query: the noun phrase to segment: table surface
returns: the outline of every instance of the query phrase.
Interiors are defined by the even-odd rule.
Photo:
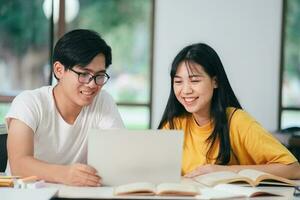
[[[4,188],[0,188],[0,192],[1,200],[5,200],[8,199],[12,200],[17,199],[37,199],[44,200],[53,198],[54,199],[66,198],[97,199],[128,199],[128,197],[119,197],[111,196],[112,188],[110,187],[81,187],[67,186],[59,184],[49,184],[47,183],[46,187],[38,189],[22,189]],[[258,187],[260,190],[267,191],[272,193],[274,192],[282,196],[265,196],[249,198],[249,199],[264,200],[279,200],[300,199],[300,197],[293,197],[294,187],[270,186],[260,186]],[[196,198],[170,197],[152,196],[146,197],[142,197],[134,196],[129,199],[198,199]],[[300,183],[300,181],[296,182]]]
[[[121,199],[125,197],[113,197],[111,196],[112,188],[110,187],[81,187],[67,186],[59,184],[47,184],[48,187],[54,187],[58,188],[58,190],[57,197],[66,198],[86,198],[88,197],[93,199],[97,198],[102,199]],[[295,199],[297,198],[293,196],[294,191],[294,187],[276,186],[258,186],[257,188],[264,191],[279,194],[282,196],[269,196],[253,197],[248,199],[264,200],[268,200],[272,199],[276,200]],[[196,198],[164,197],[158,196],[142,197],[135,196],[129,198],[132,199],[194,199]],[[300,180],[299,181],[295,181],[300,184]],[[199,199],[201,199],[201,196],[199,196]],[[296,199],[300,199],[300,197]]]

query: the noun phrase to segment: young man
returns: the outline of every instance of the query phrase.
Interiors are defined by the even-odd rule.
[[[87,165],[87,132],[92,128],[102,129],[119,128],[123,128],[124,126],[116,105],[110,95],[104,91],[100,91],[102,87],[109,79],[106,70],[111,63],[111,49],[101,37],[94,31],[80,29],[74,30],[64,35],[57,43],[54,49],[53,58],[53,72],[58,82],[55,86],[47,86],[29,91],[24,91],[15,98],[7,115],[6,120],[8,131],[8,154],[11,173],[15,175],[26,176],[35,175],[39,178],[51,182],[61,183],[69,185],[90,186],[99,186],[101,182],[100,174],[92,167]]]

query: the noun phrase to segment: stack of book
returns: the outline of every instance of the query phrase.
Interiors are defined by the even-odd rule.
[[[11,187],[23,189],[29,188],[33,189],[36,188],[40,188],[45,186],[45,182],[42,180],[37,180],[39,179],[35,176],[33,176],[22,178],[21,178],[18,176],[14,176],[0,175],[0,187]]]
[[[20,177],[16,176],[12,176],[0,175],[0,187],[14,187],[14,182]]]

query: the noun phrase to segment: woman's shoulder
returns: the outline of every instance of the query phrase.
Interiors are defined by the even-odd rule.
[[[229,121],[233,121],[232,122],[236,121],[241,122],[239,121],[244,121],[251,122],[256,121],[249,113],[242,109],[233,107],[228,107],[226,111],[227,116]]]
[[[228,123],[231,131],[235,132],[239,132],[240,134],[244,132],[247,132],[253,125],[258,124],[258,123],[255,118],[250,115],[249,113],[242,109],[230,107],[231,108],[227,108]]]

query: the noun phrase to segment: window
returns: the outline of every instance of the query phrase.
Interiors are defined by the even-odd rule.
[[[8,3],[2,3],[0,14],[0,37],[1,46],[5,51],[0,50],[0,119],[3,124],[3,117],[7,111],[13,97],[21,91],[25,89],[33,89],[49,83],[50,68],[50,56],[52,47],[56,40],[66,32],[78,28],[83,28],[92,29],[100,33],[112,48],[113,56],[113,65],[107,70],[111,78],[104,88],[111,94],[118,104],[120,112],[127,128],[132,129],[145,129],[150,127],[151,121],[151,92],[152,66],[153,8],[154,0],[46,0],[21,1],[13,0]]]
[[[281,84],[280,106],[279,125],[279,129],[282,129],[293,126],[297,126],[300,127],[300,1],[296,0],[284,0],[284,13],[283,17],[284,21],[283,25],[283,44],[282,69],[281,78],[280,76]]]
[[[65,8],[70,7],[65,10],[65,15],[68,16],[68,10],[78,10],[78,12],[73,20],[65,20],[65,28],[66,32],[76,28],[85,28],[92,29],[100,33],[112,48],[113,57],[112,64],[108,70],[108,74],[112,77],[104,87],[114,98],[117,102],[121,114],[127,128],[134,129],[144,129],[149,128],[150,124],[149,118],[151,107],[151,83],[151,36],[152,4],[152,0],[98,0],[80,0],[77,2],[74,0],[72,1],[65,1]],[[74,2],[72,7],[70,2]]]
[[[1,1],[0,14],[0,123],[4,123],[4,116],[7,112],[11,102],[15,95],[19,93],[21,90],[32,89],[48,84],[48,79],[50,71],[49,64],[49,21],[45,16],[42,9],[42,1],[38,0],[26,1],[20,1],[12,0],[10,1]]]

